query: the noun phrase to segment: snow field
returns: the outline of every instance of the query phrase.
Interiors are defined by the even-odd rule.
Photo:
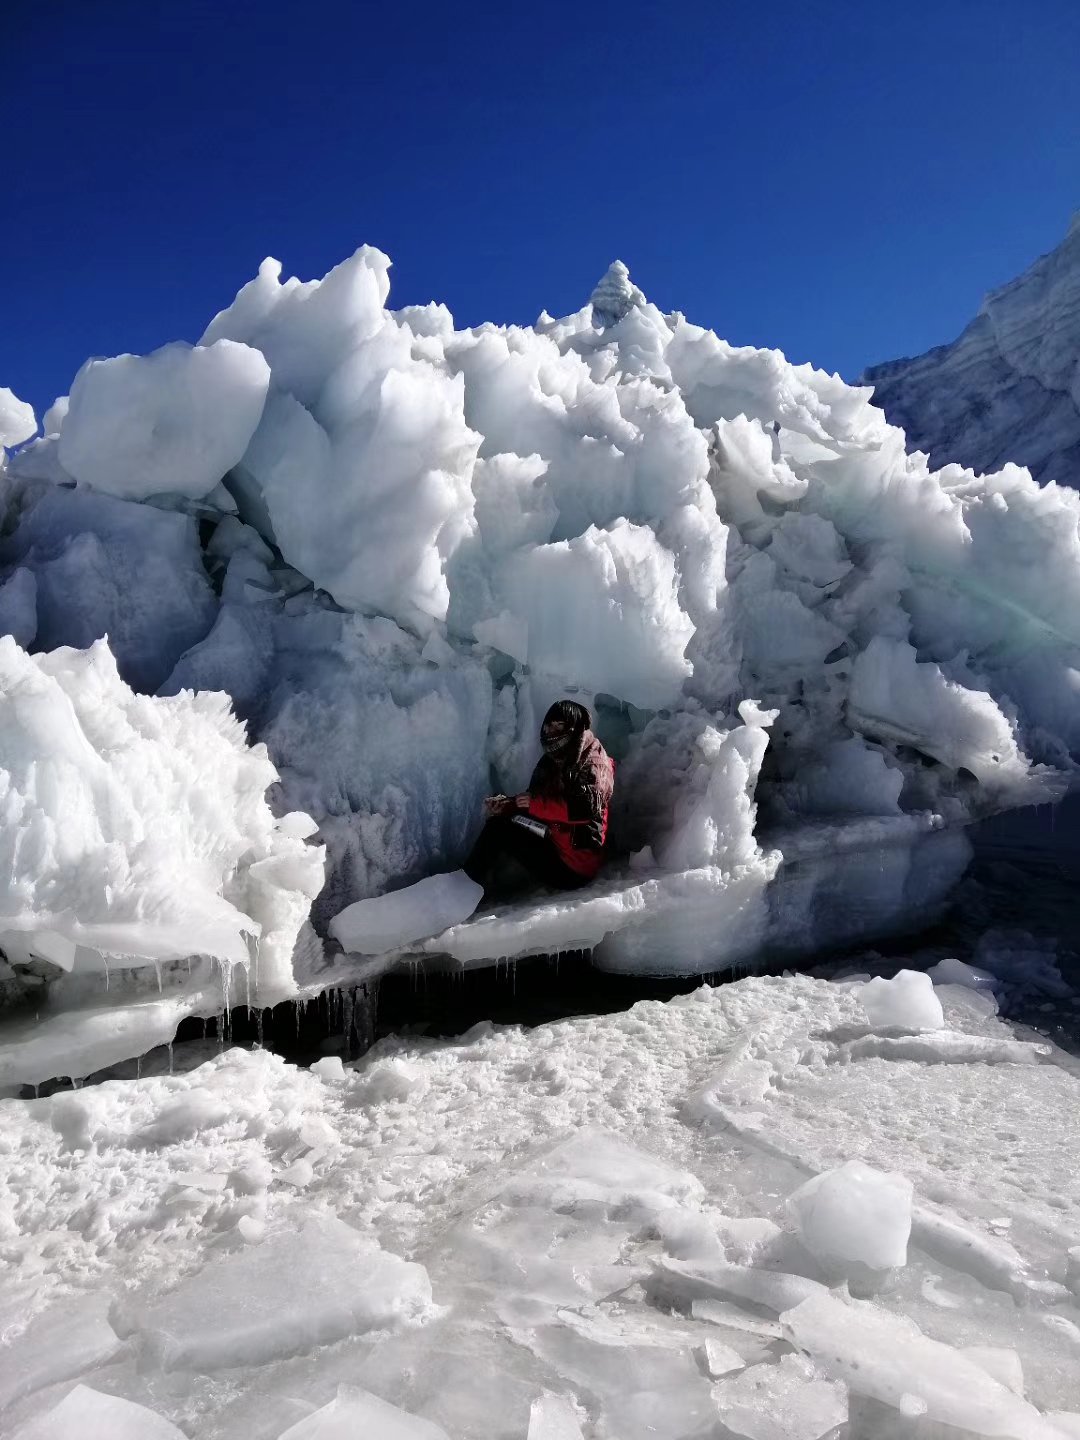
[[[1048,1051],[1013,1039],[985,997],[957,984],[938,987],[945,1027],[892,1039],[921,1049],[859,1055],[849,1047],[869,1030],[859,984],[758,977],[617,1015],[570,1020],[528,1031],[480,1026],[456,1042],[385,1040],[358,1065],[300,1072],[269,1053],[228,1050],[182,1074],[96,1085],[38,1101],[0,1101],[0,1149],[10,1182],[0,1214],[0,1436],[61,1434],[67,1396],[93,1390],[97,1407],[140,1406],[149,1416],[116,1411],[114,1435],[182,1433],[191,1440],[274,1440],[372,1433],[416,1440],[568,1440],[746,1436],[753,1440],[937,1436],[1064,1437],[1080,1412],[1080,1303],[1073,1255],[1080,1240],[1080,1193],[1075,1184],[1078,1078]]]

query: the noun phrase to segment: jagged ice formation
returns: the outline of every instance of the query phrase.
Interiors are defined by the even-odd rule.
[[[88,363],[45,417],[43,436],[12,451],[3,468],[0,615],[9,666],[53,679],[38,739],[78,776],[85,823],[130,878],[89,899],[86,852],[67,848],[69,790],[5,755],[12,847],[38,845],[51,889],[22,885],[17,867],[0,902],[27,951],[5,982],[16,998],[56,954],[86,943],[86,926],[144,913],[152,886],[100,814],[122,756],[109,737],[132,706],[144,719],[145,773],[185,773],[192,836],[207,820],[250,839],[199,870],[199,884],[246,915],[258,965],[261,915],[231,899],[245,866],[260,870],[281,913],[272,986],[249,965],[255,1001],[371,971],[327,968],[304,916],[319,880],[324,846],[327,875],[311,914],[319,934],[343,907],[459,864],[478,828],[483,794],[523,788],[535,757],[539,719],[551,699],[571,692],[590,704],[619,769],[612,863],[588,891],[458,925],[419,948],[461,964],[586,945],[609,968],[694,973],[753,958],[766,945],[794,952],[892,926],[938,902],[966,863],[965,822],[994,810],[1055,799],[1068,787],[1080,738],[1080,498],[1012,466],[981,479],[953,464],[935,472],[859,389],[773,352],[736,347],[647,301],[617,262],[579,313],[526,328],[487,325],[459,332],[443,305],[387,309],[389,259],[366,246],[320,281],[285,280],[270,259],[195,345]],[[215,751],[189,739],[210,712],[238,765],[221,690],[260,746],[258,793],[219,784]],[[172,954],[154,1032],[210,1002]],[[154,958],[149,931],[95,944],[103,967],[116,952]],[[4,400],[5,444],[27,437],[26,411]],[[90,1069],[99,1051],[68,1039],[68,1063]],[[33,1065],[21,1049],[0,1083],[31,1079]],[[130,762],[132,815],[152,809]],[[182,871],[161,913],[190,890]],[[97,996],[103,1014],[135,990]],[[59,1014],[70,979],[52,986]]]

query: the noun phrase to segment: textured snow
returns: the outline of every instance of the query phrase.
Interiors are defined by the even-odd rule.
[[[980,472],[994,471],[1010,461],[1029,467],[1037,479],[1080,486],[1080,224],[1075,219],[1063,241],[1014,280],[987,295],[977,316],[954,343],[940,346],[919,357],[891,361],[869,368],[862,379],[875,387],[874,402],[882,407],[890,422],[903,428],[911,445],[927,452],[935,466],[957,462]]]
[[[753,978],[619,1013],[523,1029],[483,1026],[455,1041],[386,1038],[362,1061],[322,1078],[264,1051],[193,1049],[193,1069],[137,1080],[109,1081],[35,1100],[0,1100],[0,1141],[8,1183],[0,1212],[0,1436],[66,1434],[55,1417],[109,1406],[110,1436],[182,1433],[189,1440],[326,1440],[366,1433],[420,1440],[672,1440],[732,1433],[760,1440],[819,1439],[846,1421],[853,1435],[900,1438],[948,1425],[950,1435],[1061,1439],[1080,1412],[1080,1308],[1075,1281],[1080,1209],[1074,1173],[1080,1111],[1076,1066],[1050,1049],[1034,1066],[974,1056],[945,1067],[900,1054],[844,1057],[843,1045],[864,1024],[855,986],[799,977]],[[911,1233],[902,1267],[831,1274],[808,1249],[797,1197],[846,1173],[906,1187]],[[970,1042],[1009,1043],[1010,1030],[959,986],[940,987],[950,1031]],[[888,1221],[855,1210],[851,1234],[897,1227],[896,1192]]]

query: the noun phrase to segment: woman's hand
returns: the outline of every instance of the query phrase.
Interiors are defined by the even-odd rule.
[[[528,793],[523,793],[515,796],[510,803],[519,811],[528,811],[530,803],[531,797]]]

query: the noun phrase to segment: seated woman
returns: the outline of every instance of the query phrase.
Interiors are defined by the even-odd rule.
[[[592,731],[590,710],[575,701],[561,700],[550,707],[541,726],[542,755],[532,775],[528,792],[512,797],[497,795],[484,801],[489,818],[463,869],[490,894],[499,862],[508,859],[516,862],[535,880],[557,889],[575,889],[591,881],[601,866],[608,821],[608,809],[614,785],[614,764]]]

